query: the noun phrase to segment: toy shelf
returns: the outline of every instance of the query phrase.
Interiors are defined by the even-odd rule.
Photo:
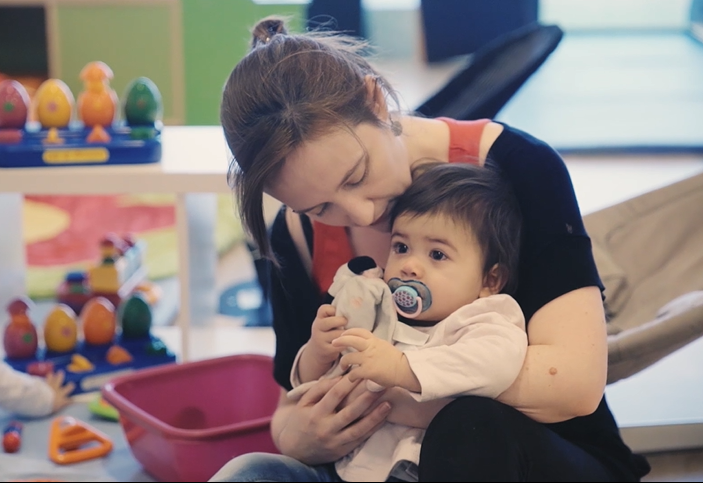
[[[63,194],[69,195],[102,194],[176,193],[176,227],[178,243],[180,302],[177,323],[181,333],[179,349],[174,349],[184,362],[190,359],[189,329],[190,303],[189,237],[187,203],[190,194],[209,193],[230,193],[226,178],[231,155],[226,145],[221,127],[186,127],[164,126],[161,136],[162,156],[160,163],[93,166],[68,166],[21,168],[0,168],[0,197],[11,196],[4,193]],[[5,273],[12,273],[10,268],[18,266],[17,255],[0,250],[0,272],[9,267]],[[3,236],[3,243],[12,246],[23,247],[21,230],[8,230]],[[11,274],[23,281],[25,268]],[[9,296],[2,291],[7,289],[0,284],[0,296]],[[24,268],[24,260],[21,254],[17,254],[23,260],[19,263]]]
[[[160,136],[156,134],[152,139],[132,139],[129,128],[116,126],[105,130],[112,139],[106,143],[95,143],[91,144],[84,142],[90,131],[84,127],[58,130],[64,142],[57,145],[45,144],[46,130],[25,131],[22,142],[14,144],[0,143],[0,168],[99,165],[156,163],[160,160],[162,152]],[[160,127],[155,131],[159,133]]]

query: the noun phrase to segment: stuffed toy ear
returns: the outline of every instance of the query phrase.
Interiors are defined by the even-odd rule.
[[[352,259],[347,263],[348,267],[353,273],[357,275],[361,275],[365,271],[376,267],[377,266],[375,262],[372,257],[366,256],[360,256]]]

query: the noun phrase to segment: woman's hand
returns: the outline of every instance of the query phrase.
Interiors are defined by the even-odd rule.
[[[341,404],[359,384],[359,381],[353,383],[346,377],[331,379],[324,379],[318,382],[305,393],[296,404],[288,400],[284,391],[273,419],[271,428],[273,439],[281,453],[311,465],[333,462],[355,449],[379,428],[385,421],[391,409],[390,402],[377,403],[383,392],[375,393],[365,391],[345,405]]]
[[[420,402],[413,398],[409,391],[398,387],[392,387],[384,390],[379,402],[388,401],[391,405],[391,410],[386,419],[387,422],[413,427],[421,429],[426,429],[431,421],[441,409],[454,399],[452,398],[446,398]],[[357,398],[370,392],[363,381],[356,385],[348,395],[342,401],[341,408],[351,403]],[[372,406],[363,416],[371,412],[375,407]]]

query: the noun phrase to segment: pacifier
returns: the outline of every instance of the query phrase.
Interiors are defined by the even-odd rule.
[[[428,287],[421,282],[413,280],[404,281],[397,278],[391,278],[388,283],[391,290],[396,311],[401,315],[408,318],[415,318],[421,313],[429,309],[432,303],[431,293]]]

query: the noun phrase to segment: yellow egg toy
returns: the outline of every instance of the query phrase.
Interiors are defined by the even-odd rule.
[[[93,345],[102,345],[112,343],[116,330],[116,317],[114,304],[104,297],[96,297],[89,300],[83,308],[81,312],[81,319],[85,343]]]
[[[75,100],[69,88],[64,82],[59,79],[48,79],[41,84],[35,94],[35,106],[37,119],[44,128],[63,128],[67,127],[71,119]]]
[[[54,352],[68,352],[75,348],[77,341],[78,326],[75,312],[68,306],[64,304],[58,304],[49,314],[46,319],[44,329],[44,338],[47,350]]]

